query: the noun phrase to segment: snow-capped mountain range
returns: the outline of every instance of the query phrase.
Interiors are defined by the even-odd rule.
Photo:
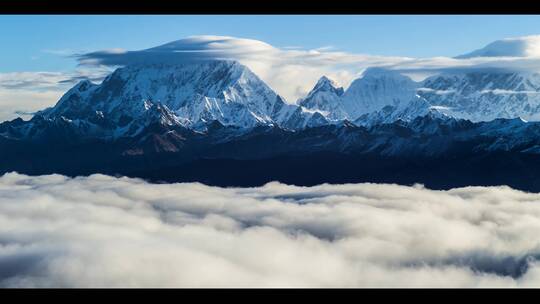
[[[275,180],[304,184],[327,182],[383,181],[388,182],[440,182],[437,187],[457,186],[477,168],[487,168],[495,163],[504,164],[509,156],[515,163],[516,168],[501,167],[511,184],[524,172],[530,175],[526,183],[514,183],[515,187],[540,190],[540,180],[533,175],[540,166],[535,157],[540,153],[540,122],[535,122],[540,112],[540,78],[539,74],[498,70],[439,74],[418,82],[396,71],[374,68],[368,69],[345,90],[323,75],[306,97],[294,104],[288,103],[245,66],[235,61],[205,60],[189,63],[136,65],[119,68],[99,84],[82,81],[65,93],[55,106],[38,112],[28,121],[17,119],[0,124],[0,172],[17,171],[30,174],[60,173],[74,175],[96,173],[121,174],[158,180],[185,181],[200,181],[222,185],[253,185]],[[450,185],[441,175],[432,176],[442,169],[461,177]],[[487,173],[471,183],[491,184],[499,181]],[[243,166],[250,167],[245,176]]]
[[[458,73],[454,72],[444,73],[429,77],[417,83],[410,78],[394,71],[375,68],[366,70],[362,77],[354,81],[344,93],[335,92],[322,95],[311,92],[306,99],[302,100],[301,105],[313,111],[328,113],[328,109],[333,109],[331,118],[339,120],[347,119],[359,125],[371,125],[381,123],[388,123],[399,119],[409,121],[416,117],[425,115],[429,112],[437,112],[451,117],[470,120],[474,122],[485,121],[501,118],[511,119],[520,117],[526,120],[535,121],[540,119],[540,74],[534,73],[502,70],[479,71]]]
[[[540,119],[540,74],[499,70],[437,74],[418,83],[396,71],[374,68],[368,69],[345,90],[324,75],[309,93],[295,104],[288,103],[245,66],[235,61],[209,60],[171,65],[155,64],[127,66],[116,70],[100,84],[94,84],[87,80],[81,81],[66,93],[55,106],[36,113],[34,118],[6,136],[39,136],[40,130],[31,122],[38,120],[54,121],[61,120],[85,136],[112,138],[136,136],[150,123],[157,121],[165,125],[176,125],[203,132],[213,121],[247,130],[259,126],[274,126],[295,130],[348,121],[359,126],[368,126],[400,120],[407,121],[431,113],[477,122],[503,118],[511,119],[519,117],[531,121]]]
[[[313,111],[306,107],[288,104],[258,77],[245,66],[233,61],[210,60],[201,62],[170,65],[151,64],[131,66],[118,69],[98,85],[85,80],[77,84],[64,95],[54,107],[38,112],[35,116],[50,120],[61,119],[72,123],[76,126],[83,125],[88,130],[111,137],[134,136],[143,129],[148,120],[148,116],[157,111],[162,112],[160,122],[170,125],[178,125],[196,130],[203,130],[210,124],[216,121],[226,126],[234,126],[247,129],[263,125],[273,125],[296,129],[325,124],[336,115],[331,112]]]

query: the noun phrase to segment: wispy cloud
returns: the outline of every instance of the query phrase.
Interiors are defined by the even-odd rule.
[[[38,111],[55,104],[63,94],[64,90],[60,89],[42,90],[34,91],[36,90],[18,89],[0,89],[0,122],[13,119],[19,117],[27,118],[31,117],[31,113]]]
[[[80,51],[76,51],[72,49],[45,49],[41,51],[41,52],[54,55],[65,56],[72,56],[82,52]]]
[[[297,48],[278,48],[258,40],[218,36],[194,36],[149,49],[138,51],[114,50],[105,50],[78,55],[79,64],[83,66],[118,66],[142,64],[148,64],[179,63],[213,59],[236,60],[246,65],[250,68],[280,94],[290,102],[294,102],[307,93],[321,76],[326,75],[345,85],[362,72],[366,67],[374,65],[391,65],[406,59],[399,57],[388,57],[352,54],[338,51],[331,51],[332,47],[327,46],[318,49],[308,50]]]
[[[433,192],[420,186],[411,187],[379,184],[322,185],[314,187],[298,187],[275,183],[255,188],[218,188],[195,183],[173,184],[149,184],[141,180],[97,175],[72,179],[58,175],[32,177],[16,174],[7,174],[0,178],[0,286],[402,286],[538,286],[540,282],[540,243],[536,234],[540,227],[540,195],[521,192],[505,187],[472,187]]]
[[[20,116],[27,117],[30,115],[20,113],[32,113],[55,104],[62,95],[72,86],[79,81],[86,79],[96,82],[102,81],[111,70],[109,67],[100,67],[96,68],[80,68],[70,72],[22,72],[0,73],[0,122]]]
[[[22,72],[0,73],[0,89],[9,89],[18,90],[22,89],[36,91],[55,90],[64,85],[72,85],[81,80],[86,79],[95,82],[101,82],[112,70],[108,68],[102,67],[101,68],[83,69],[77,69],[71,72]]]
[[[139,51],[116,50],[105,50],[78,55],[79,64],[86,66],[96,66],[103,65],[116,66],[155,63],[190,62],[195,60],[224,59],[238,60],[249,67],[272,87],[291,102],[305,95],[322,75],[327,75],[346,87],[367,68],[375,66],[398,70],[417,78],[443,72],[458,72],[491,69],[540,71],[540,57],[526,56],[530,53],[502,52],[502,56],[493,57],[477,56],[464,56],[468,58],[455,58],[443,57],[421,58],[378,56],[337,51],[332,45],[310,50],[298,48],[278,48],[258,40],[218,36],[194,36],[157,47]],[[529,45],[539,39],[529,38],[519,45],[524,50],[535,49]]]
[[[56,89],[60,83],[66,79],[67,75],[63,73],[57,72],[14,72],[10,73],[0,73],[0,88],[5,89],[18,89],[41,90]]]

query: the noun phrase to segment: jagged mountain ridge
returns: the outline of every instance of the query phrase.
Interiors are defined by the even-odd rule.
[[[299,100],[297,105],[289,104],[246,67],[234,61],[209,60],[191,63],[136,65],[118,69],[98,85],[85,80],[80,82],[66,93],[54,107],[38,112],[30,123],[12,126],[19,129],[3,136],[39,136],[40,131],[30,131],[48,125],[41,122],[36,126],[32,126],[34,119],[67,124],[83,137],[90,136],[114,139],[127,136],[135,136],[153,121],[166,125],[176,125],[196,130],[203,130],[215,120],[224,125],[249,129],[260,125],[273,126],[297,130],[329,124],[334,124],[347,120],[357,125],[367,126],[401,120],[408,121],[432,112],[473,121],[484,121],[500,118],[512,118],[521,117],[528,120],[535,120],[540,117],[540,74],[501,71],[453,73],[432,76],[421,82],[416,82],[398,72],[379,68],[371,68],[365,71],[362,77],[352,82],[346,91],[324,75],[305,98]]]
[[[511,119],[520,117],[526,120],[531,120],[535,121],[540,119],[540,74],[534,73],[503,70],[473,71],[459,73],[453,72],[443,73],[429,77],[422,81],[417,82],[397,72],[377,68],[367,70],[362,78],[353,81],[349,88],[340,97],[336,94],[330,95],[323,95],[314,103],[303,101],[303,106],[315,111],[336,108],[342,119],[347,119],[361,125],[370,125],[380,123],[388,123],[399,119],[404,120],[410,120],[434,111],[456,118],[467,119],[475,122],[488,121],[499,118]]]
[[[176,125],[169,126],[153,123],[137,136],[117,138],[114,142],[96,138],[81,139],[70,131],[70,124],[57,122],[56,129],[49,128],[49,137],[44,141],[29,141],[0,137],[0,172],[16,171],[28,174],[41,174],[58,173],[70,175],[83,175],[95,173],[116,174],[146,178],[155,181],[197,181],[220,186],[249,186],[260,185],[273,180],[302,185],[330,182],[337,183],[368,181],[374,182],[423,183],[434,188],[446,188],[467,185],[496,185],[501,183],[525,190],[540,191],[540,180],[535,175],[540,169],[540,122],[526,122],[520,119],[504,119],[475,123],[467,120],[457,119],[432,112],[409,121],[398,121],[366,127],[355,125],[347,121],[297,130],[261,125],[249,130],[233,126],[225,126],[216,121],[202,132]],[[0,134],[14,124],[25,123],[18,120],[10,124],[0,124]],[[45,119],[41,123],[51,123]]]
[[[216,60],[168,65],[155,64],[130,66],[118,69],[98,85],[85,80],[80,82],[66,93],[55,106],[39,112],[29,121],[17,120],[1,124],[0,135],[9,139],[45,141],[61,138],[69,138],[74,141],[96,138],[114,141],[124,137],[137,138],[142,141],[153,136],[146,134],[156,126],[164,130],[171,130],[170,136],[174,136],[176,130],[188,130],[205,133],[213,123],[236,130],[235,133],[246,133],[259,126],[277,127],[296,131],[328,125],[353,125],[368,127],[396,122],[408,122],[427,115],[444,119],[466,119],[477,122],[499,118],[532,117],[540,113],[540,96],[536,98],[540,88],[540,75],[504,71],[449,73],[430,77],[421,82],[416,82],[398,72],[379,68],[370,68],[346,90],[336,85],[332,80],[323,76],[305,98],[299,100],[297,105],[288,104],[250,70],[237,62]],[[157,150],[169,149],[158,145]]]
[[[234,126],[248,129],[261,125],[278,125],[289,128],[298,129],[320,125],[328,123],[327,117],[303,107],[286,103],[283,99],[246,67],[235,61],[210,60],[190,63],[138,65],[119,68],[98,85],[85,80],[80,82],[62,96],[55,106],[36,113],[30,124],[35,120],[60,121],[73,124],[72,128],[77,128],[82,132],[86,130],[88,136],[105,137],[113,139],[126,136],[135,136],[148,124],[151,116],[161,123],[168,125],[177,125],[196,130],[203,130],[210,124],[215,121],[228,126]],[[22,136],[24,131],[14,132]],[[23,127],[31,129],[32,125]],[[157,111],[162,114],[156,116]]]
[[[301,99],[297,102],[301,107],[319,112],[322,115],[331,121],[338,121],[346,119],[348,116],[341,101],[344,91],[343,87],[338,87],[336,83],[325,76],[322,76],[318,81],[314,88],[310,91],[306,97]]]
[[[118,126],[123,127],[138,119],[155,104],[159,104],[175,117],[171,122],[196,129],[208,122],[216,120],[226,125],[235,125],[247,128],[260,124],[266,124],[286,119],[288,111],[292,111],[277,94],[246,67],[234,61],[207,61],[195,63],[184,63],[172,65],[158,65],[130,66],[118,69],[104,80],[101,85],[95,85],[88,82],[82,82],[66,93],[54,107],[38,113],[48,119],[63,117],[70,120],[95,120],[95,116],[100,116],[112,121]]]

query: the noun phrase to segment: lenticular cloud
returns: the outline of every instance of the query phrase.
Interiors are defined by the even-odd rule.
[[[174,286],[511,286],[540,286],[540,268],[536,261],[540,256],[540,194],[525,193],[505,187],[471,187],[440,192],[419,187],[378,184],[321,185],[314,187],[298,187],[275,183],[256,188],[227,188],[211,187],[196,183],[172,184],[150,184],[138,179],[117,178],[100,175],[72,178],[56,175],[33,177],[12,173],[0,177],[0,286],[52,286],[59,287],[82,286]]]

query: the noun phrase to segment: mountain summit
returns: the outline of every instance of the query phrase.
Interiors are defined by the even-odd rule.
[[[331,120],[336,121],[342,120],[348,118],[347,114],[343,108],[343,106],[341,98],[344,92],[344,88],[336,86],[336,83],[325,76],[323,76],[318,81],[314,88],[308,93],[307,97],[299,100],[298,104],[303,107],[310,110],[319,112]]]
[[[97,115],[119,126],[128,125],[138,120],[149,108],[151,104],[160,104],[176,116],[175,120],[184,126],[195,128],[203,127],[207,122],[218,121],[224,125],[232,125],[244,127],[252,127],[258,124],[269,124],[279,117],[282,104],[276,93],[246,67],[234,61],[205,61],[196,63],[169,65],[139,65],[120,68],[105,79],[102,84],[96,85],[83,81],[67,92],[53,108],[40,112],[45,118],[54,118],[63,117],[70,120],[91,120]]]

